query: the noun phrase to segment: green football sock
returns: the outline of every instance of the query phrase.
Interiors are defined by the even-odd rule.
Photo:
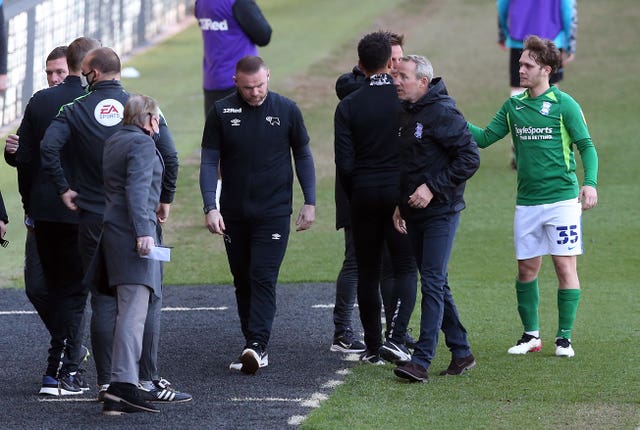
[[[539,304],[539,295],[538,280],[537,278],[532,281],[525,283],[516,280],[516,290],[518,306],[518,311],[525,331],[535,331],[539,330],[539,318],[538,314]]]
[[[556,336],[568,339],[571,339],[571,332],[575,320],[581,293],[581,289],[558,289],[557,303],[559,319],[559,327]]]

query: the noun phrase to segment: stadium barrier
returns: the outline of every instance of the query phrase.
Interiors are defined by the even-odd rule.
[[[184,22],[193,15],[194,0],[4,0],[5,24],[8,36],[8,88],[0,100],[0,126],[3,130],[21,117],[28,101],[34,92],[47,86],[44,70],[46,57],[55,46],[66,45],[77,37],[88,36],[100,40],[104,46],[111,47],[123,58]]]

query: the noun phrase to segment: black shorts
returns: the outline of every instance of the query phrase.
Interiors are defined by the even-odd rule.
[[[513,88],[520,88],[519,69],[519,60],[523,51],[522,49],[518,48],[510,48],[510,62],[509,66],[510,72],[510,86]],[[563,79],[563,69],[561,66],[556,72],[551,74],[550,79],[550,84],[555,84],[559,82]]]

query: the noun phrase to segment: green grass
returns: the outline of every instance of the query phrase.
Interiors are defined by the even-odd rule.
[[[479,366],[463,377],[443,378],[434,375],[448,364],[449,354],[442,344],[433,363],[431,383],[409,385],[396,382],[389,365],[381,368],[357,366],[330,398],[309,416],[302,428],[314,429],[427,428],[599,428],[632,429],[640,427],[640,378],[635,356],[640,339],[637,281],[639,274],[640,208],[636,183],[640,158],[635,129],[640,82],[633,73],[640,67],[640,37],[637,31],[640,9],[634,0],[579,1],[578,57],[568,67],[562,85],[582,106],[600,157],[599,206],[584,215],[585,255],[578,259],[583,295],[573,336],[577,357],[566,361],[553,358],[552,340],[556,326],[556,277],[547,257],[540,276],[543,353],[511,358],[505,351],[520,334],[514,292],[515,263],[512,242],[512,221],[515,198],[515,176],[508,166],[509,144],[505,141],[481,152],[481,168],[468,184],[466,195],[468,208],[464,211],[450,266],[450,282]],[[279,282],[334,282],[343,253],[342,234],[334,229],[333,180],[333,113],[337,101],[333,88],[336,76],[351,69],[356,57],[355,45],[363,33],[380,28],[406,33],[406,53],[427,54],[469,120],[486,125],[507,95],[507,53],[497,49],[495,2],[483,0],[374,0],[365,3],[333,0],[265,0],[259,3],[275,29],[271,45],[260,51],[272,69],[271,89],[295,99],[301,107],[310,133],[318,176],[318,219],[311,231],[292,234]],[[149,94],[160,100],[180,152],[181,168],[176,199],[166,231],[168,242],[174,246],[174,261],[165,267],[168,284],[229,284],[231,279],[221,241],[204,229],[198,185],[199,145],[203,123],[200,65],[201,43],[198,28],[192,27],[126,63],[140,69],[143,78],[124,82],[128,90]],[[0,250],[0,286],[21,286],[21,261],[24,236],[13,169],[0,167],[0,182],[11,217],[8,236],[12,246]],[[418,332],[419,310],[412,320],[413,331]],[[296,215],[301,201],[297,194],[294,210]]]

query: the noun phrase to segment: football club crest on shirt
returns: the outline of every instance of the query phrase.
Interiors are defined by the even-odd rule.
[[[280,121],[279,117],[270,116],[266,116],[265,119],[270,125],[275,126],[280,126]]]
[[[104,99],[97,104],[94,110],[94,117],[98,123],[106,127],[111,127],[120,123],[123,119],[124,107],[118,100],[112,99]]]
[[[231,120],[230,121],[232,127],[236,127],[240,126],[241,122],[241,120],[237,118],[235,118]]]
[[[420,122],[416,123],[416,127],[415,130],[414,135],[417,139],[421,139],[422,138],[423,126]]]
[[[551,103],[546,101],[542,103],[542,108],[541,106],[540,113],[543,115],[548,115],[550,111],[551,105]]]

